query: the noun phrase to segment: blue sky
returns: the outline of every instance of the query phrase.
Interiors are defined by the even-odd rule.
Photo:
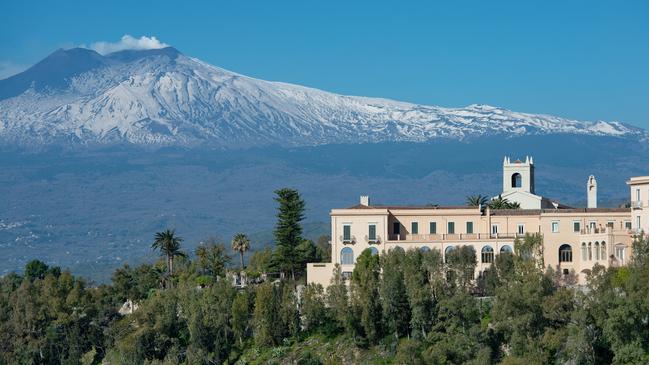
[[[617,120],[649,128],[649,1],[393,1],[202,1],[56,1],[5,0],[0,3],[0,75],[16,71],[38,61],[57,48],[103,41],[115,42],[124,35],[153,36],[185,53],[221,67],[259,78],[296,83],[345,94],[383,97],[419,103],[446,106],[462,106],[475,103],[491,104],[519,111],[551,114],[585,120]]]

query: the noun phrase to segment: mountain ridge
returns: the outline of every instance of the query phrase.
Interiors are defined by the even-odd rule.
[[[85,49],[58,50],[26,71],[0,81],[0,142],[6,144],[30,145],[78,145],[123,143],[139,145],[178,145],[183,146],[206,145],[214,147],[233,148],[270,145],[309,146],[337,143],[420,142],[447,138],[461,140],[497,135],[508,137],[539,134],[577,134],[621,137],[644,141],[649,139],[649,131],[623,123],[602,121],[592,122],[572,120],[544,114],[521,113],[486,105],[474,104],[461,108],[445,108],[378,98],[342,95],[293,84],[256,79],[217,67],[183,54],[172,47],[150,50],[126,50],[104,55]]]

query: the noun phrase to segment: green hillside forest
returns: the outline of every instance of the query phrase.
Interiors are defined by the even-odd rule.
[[[493,364],[649,364],[649,238],[638,236],[633,245],[633,259],[627,266],[615,268],[594,267],[585,286],[574,286],[574,276],[565,276],[544,265],[541,258],[542,237],[530,235],[516,241],[514,253],[498,255],[493,268],[475,281],[473,277],[477,254],[467,246],[454,250],[444,261],[440,252],[396,249],[373,256],[369,250],[359,256],[352,277],[344,279],[337,266],[330,287],[305,285],[306,262],[331,260],[327,236],[314,242],[301,238],[305,203],[295,189],[276,190],[277,212],[274,248],[254,251],[246,264],[242,257],[252,244],[245,233],[235,235],[230,243],[207,239],[193,252],[185,252],[182,232],[171,229],[151,234],[151,249],[160,254],[159,262],[131,267],[126,265],[114,271],[110,284],[93,285],[69,272],[33,259],[21,273],[11,273],[0,278],[0,364]]]

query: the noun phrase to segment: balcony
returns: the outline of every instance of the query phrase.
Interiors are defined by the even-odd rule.
[[[580,230],[580,234],[584,235],[587,234],[601,234],[612,233],[613,228],[609,227],[587,227],[589,228],[584,228]]]
[[[631,207],[634,209],[642,209],[643,207],[643,202],[640,200],[636,201],[631,201]]]
[[[356,244],[356,238],[355,236],[343,237],[345,236],[340,236],[340,241],[344,244],[346,245],[349,244],[353,245]]]
[[[525,235],[513,234],[514,233],[505,234],[474,233],[471,234],[462,233],[457,234],[411,234],[389,235],[389,241],[409,241],[420,242],[443,241],[469,241],[484,240],[507,239],[514,239]]]
[[[381,243],[381,237],[378,235],[372,238],[368,236],[370,235],[365,235],[365,237],[364,237],[366,242],[371,245],[373,244],[377,244],[377,245]]]

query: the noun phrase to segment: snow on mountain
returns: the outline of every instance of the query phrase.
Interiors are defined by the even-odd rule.
[[[585,122],[544,115],[520,113],[485,105],[472,105],[462,108],[447,108],[414,104],[383,99],[339,95],[296,85],[255,79],[219,68],[182,54],[172,47],[162,49],[120,51],[103,56],[88,49],[59,50],[23,73],[0,81],[0,139],[3,143],[36,144],[76,143],[81,144],[114,143],[188,145],[203,144],[219,147],[244,147],[274,144],[290,146],[391,141],[427,141],[437,138],[463,139],[493,135],[514,136],[528,134],[551,134],[558,133],[615,136],[643,139],[649,139],[649,131],[616,122]]]

